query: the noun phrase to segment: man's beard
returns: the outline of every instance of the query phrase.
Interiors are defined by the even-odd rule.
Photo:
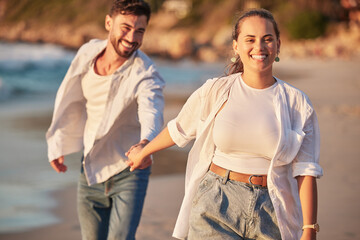
[[[139,44],[135,43],[131,43],[135,45],[134,46],[131,50],[132,51],[121,51],[120,48],[121,43],[122,39],[118,40],[116,38],[112,37],[111,38],[110,40],[113,47],[116,52],[120,57],[128,59],[139,47]]]

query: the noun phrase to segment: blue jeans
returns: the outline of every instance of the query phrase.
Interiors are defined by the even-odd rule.
[[[252,185],[236,181],[229,180],[214,173],[209,171],[202,180],[199,186],[198,191],[193,201],[190,217],[190,227],[188,237],[189,240],[200,239],[224,240],[228,239],[251,240],[249,239],[264,240],[280,240],[281,237],[272,203],[269,196],[267,188]]]
[[[143,170],[137,170],[130,172],[128,168],[104,182],[88,186],[84,173],[81,172],[78,185],[78,214],[81,228],[82,240],[126,240],[135,239],[136,230],[139,224],[150,173],[150,167]]]

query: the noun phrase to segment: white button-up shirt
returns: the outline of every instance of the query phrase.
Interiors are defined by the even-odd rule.
[[[123,65],[119,67],[113,75],[103,117],[97,132],[95,141],[88,154],[84,156],[84,169],[89,185],[104,181],[123,170],[127,167],[125,152],[133,145],[144,139],[152,140],[159,132],[163,125],[163,113],[164,103],[163,90],[165,83],[157,71],[153,62],[138,49]],[[59,89],[56,97],[52,123],[46,134],[48,146],[48,156],[49,162],[64,155],[83,150],[83,138],[86,119],[86,101],[81,86],[81,80],[87,72],[96,56],[106,48],[107,40],[92,40],[80,48],[71,65]]]
[[[275,93],[274,102],[275,109],[280,128],[280,135],[275,154],[271,162],[268,173],[268,189],[276,214],[281,234],[283,240],[295,240],[301,238],[302,215],[297,183],[295,176],[306,175],[318,177],[322,176],[322,169],[319,164],[320,138],[317,117],[308,97],[302,92],[294,87],[276,78],[279,85]],[[193,139],[196,139],[188,157],[185,184],[185,194],[173,234],[177,238],[182,239],[186,237],[189,229],[189,217],[192,201],[200,181],[208,170],[215,148],[212,136],[212,132],[215,116],[228,97],[234,81],[239,80],[240,73],[221,78],[209,80],[201,87],[191,95],[177,117],[168,123],[168,128],[172,139],[178,146],[183,147]]]

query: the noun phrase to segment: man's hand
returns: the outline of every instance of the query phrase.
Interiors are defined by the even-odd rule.
[[[130,167],[130,171],[132,171],[136,169],[144,169],[148,167],[153,163],[151,158],[150,156],[142,157],[141,155],[141,151],[149,141],[147,140],[142,140],[137,144],[133,145],[128,151],[126,154],[126,155],[129,159],[127,162],[127,163]]]
[[[61,172],[65,172],[67,171],[67,167],[64,163],[64,156],[62,156],[50,162],[50,164],[55,171],[59,173]]]

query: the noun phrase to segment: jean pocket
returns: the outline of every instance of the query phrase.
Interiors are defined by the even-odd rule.
[[[212,172],[208,172],[203,178],[199,184],[197,191],[193,200],[193,205],[196,205],[205,193],[206,194],[213,187],[216,181],[215,175],[214,177],[211,173]]]

